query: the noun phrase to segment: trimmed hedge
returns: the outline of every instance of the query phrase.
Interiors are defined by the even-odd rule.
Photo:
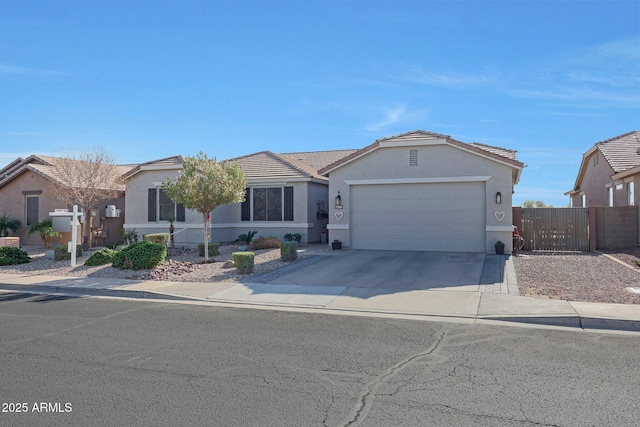
[[[255,254],[252,252],[233,252],[232,255],[236,268],[239,273],[246,274],[253,272],[254,266],[254,258]]]
[[[96,266],[108,264],[111,264],[113,258],[117,251],[112,249],[104,248],[99,250],[94,253],[85,261],[84,266]]]
[[[148,241],[142,241],[131,244],[115,254],[112,259],[112,266],[121,269],[149,269],[154,268],[161,264],[167,255],[167,250],[166,246]]]
[[[208,252],[209,256],[215,256],[219,255],[219,248],[220,244],[215,242],[213,243],[208,243]],[[198,256],[204,257],[204,243],[200,243],[202,244],[198,244],[197,251],[198,249]]]
[[[255,250],[265,249],[278,248],[280,247],[280,240],[274,237],[260,237],[255,240],[251,243],[251,248]]]
[[[56,261],[67,260],[71,260],[71,254],[68,250],[68,246],[64,245],[59,245],[54,248],[54,260]],[[82,245],[78,244],[76,246],[76,257],[81,257],[83,252],[82,251]]]
[[[297,260],[297,255],[298,243],[295,241],[291,242],[282,242],[280,245],[281,260],[285,262],[291,262]]]
[[[28,254],[24,251],[16,247],[6,246],[2,246],[0,249],[0,265],[10,265],[21,264],[30,262],[30,258]]]
[[[144,234],[143,236],[143,240],[158,244],[163,245],[166,247],[168,247],[170,243],[170,234],[168,233],[156,233],[154,234]]]

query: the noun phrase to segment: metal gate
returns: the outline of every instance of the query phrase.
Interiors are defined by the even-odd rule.
[[[520,232],[525,241],[524,250],[574,251],[589,251],[589,220],[587,208],[522,208],[522,228]]]

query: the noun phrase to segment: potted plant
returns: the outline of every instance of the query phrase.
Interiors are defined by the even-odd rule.
[[[332,243],[332,250],[341,250],[342,244],[342,242],[337,239],[335,239]]]
[[[497,255],[503,255],[504,253],[505,245],[503,242],[499,241],[495,244],[495,251]]]

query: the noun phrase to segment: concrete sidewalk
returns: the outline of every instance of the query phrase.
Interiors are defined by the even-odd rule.
[[[327,286],[291,285],[260,283],[203,283],[146,281],[8,274],[0,274],[0,290],[44,294],[60,294],[74,296],[101,296],[192,301],[230,306],[257,307],[309,311],[324,313],[345,313],[394,317],[404,317],[467,322],[471,323],[480,320],[491,320],[594,329],[633,331],[640,332],[640,305],[632,305],[573,302],[532,298],[506,294],[473,291],[465,292],[433,289],[401,291],[394,289],[368,288],[354,288],[343,286]]]

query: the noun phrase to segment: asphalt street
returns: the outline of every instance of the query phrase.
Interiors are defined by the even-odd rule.
[[[640,335],[483,324],[464,324],[228,308],[171,303],[0,293],[0,426],[109,425],[152,426],[200,425],[243,426],[334,426],[355,425],[378,426],[590,426],[637,426],[640,413],[638,408]]]

